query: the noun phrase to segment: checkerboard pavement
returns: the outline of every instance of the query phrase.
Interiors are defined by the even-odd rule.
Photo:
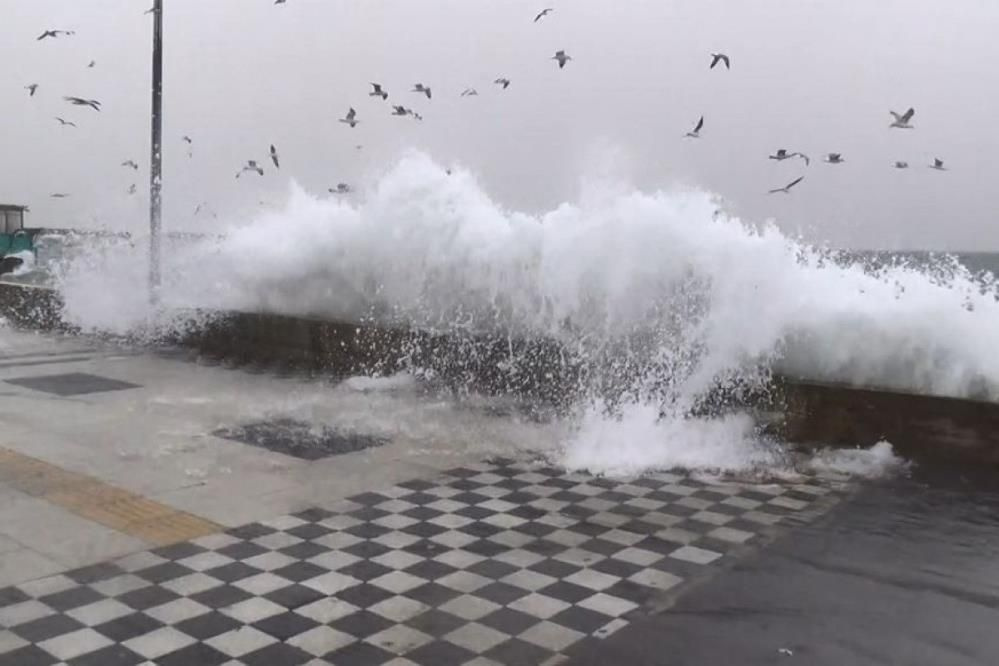
[[[609,480],[525,462],[494,460],[449,471],[432,480],[413,480],[379,492],[365,492],[326,509],[316,508],[0,590],[0,666],[292,666],[307,665],[473,666],[554,664],[589,642],[602,639],[644,614],[687,579],[701,576],[787,522],[807,517],[839,495],[821,482],[764,486],[704,483],[679,474],[659,473],[628,481]]]

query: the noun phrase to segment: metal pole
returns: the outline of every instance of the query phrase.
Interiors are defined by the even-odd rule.
[[[162,94],[163,28],[163,0],[154,0],[152,13],[154,22],[153,35],[152,86],[152,110],[150,180],[150,265],[149,279],[150,299],[154,305],[158,303],[161,278],[161,237],[162,139]]]

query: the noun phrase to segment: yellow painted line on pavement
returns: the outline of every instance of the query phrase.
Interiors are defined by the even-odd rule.
[[[4,448],[0,448],[0,482],[29,495],[43,499],[83,518],[156,545],[167,545],[189,540],[224,530],[221,525],[186,512],[180,511],[132,492],[111,485],[89,476],[69,471],[47,462]]]

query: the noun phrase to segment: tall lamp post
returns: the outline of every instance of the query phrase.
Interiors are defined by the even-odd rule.
[[[162,110],[163,36],[163,0],[154,0],[152,11],[154,24],[153,35],[151,134],[150,191],[150,236],[149,281],[150,299],[154,305],[159,303],[159,290],[161,281],[162,163]]]

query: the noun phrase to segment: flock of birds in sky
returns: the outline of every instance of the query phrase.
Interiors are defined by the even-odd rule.
[[[892,120],[888,128],[899,129],[913,129],[914,108],[910,108],[902,114],[890,110]],[[782,161],[789,159],[800,159],[807,167],[812,161],[803,153],[780,148],[769,156],[769,160]],[[75,96],[63,96],[64,100],[71,105],[88,108],[101,112],[101,101]],[[264,176],[265,170],[255,158],[246,162],[235,175],[236,180],[249,173]],[[411,118],[418,121],[423,119],[422,115],[403,104],[392,104],[390,115]],[[727,70],[731,69],[731,59],[726,53],[715,52],[710,54],[709,70],[721,65]],[[38,41],[75,35],[73,30],[47,29],[37,37]],[[355,108],[350,107],[344,117],[337,120],[352,129],[362,122]],[[372,82],[368,96],[388,101],[389,93],[381,83]],[[769,190],[767,194],[788,193],[806,178],[802,175],[783,186]],[[432,88],[424,83],[416,83],[409,92],[424,96],[429,102],[433,97]],[[706,123],[703,114],[691,130],[683,136],[690,139],[699,139]],[[563,69],[573,58],[563,50],[558,50],[552,57],[559,69]],[[846,162],[841,153],[827,153],[822,160],[828,164],[837,165]],[[281,169],[280,158],[277,148],[272,143],[269,150],[269,157],[275,169]],[[342,182],[327,190],[333,194],[346,194],[352,191],[351,186]],[[541,10],[532,20],[536,23],[553,13],[556,9],[548,7]],[[506,77],[497,77],[492,83],[505,91],[512,82]],[[927,167],[939,171],[946,171],[943,160],[936,158]],[[39,88],[38,82],[24,86],[31,98],[35,96]],[[188,157],[193,156],[193,139],[186,135],[181,138],[188,147]],[[130,159],[122,162],[120,166],[138,171],[139,164]],[[460,93],[460,97],[479,96],[476,88],[466,88]],[[54,117],[64,127],[78,127],[75,123],[60,117]],[[910,165],[904,161],[896,161],[892,166],[897,169],[907,169]],[[51,198],[65,198],[70,195],[63,193],[52,193]],[[207,204],[201,204],[196,208],[195,214],[207,209]],[[134,194],[138,188],[133,184],[129,187],[128,194]],[[285,5],[288,0],[275,0],[274,5]],[[92,68],[97,64],[92,59],[87,67]],[[144,12],[149,15],[154,9]]]

